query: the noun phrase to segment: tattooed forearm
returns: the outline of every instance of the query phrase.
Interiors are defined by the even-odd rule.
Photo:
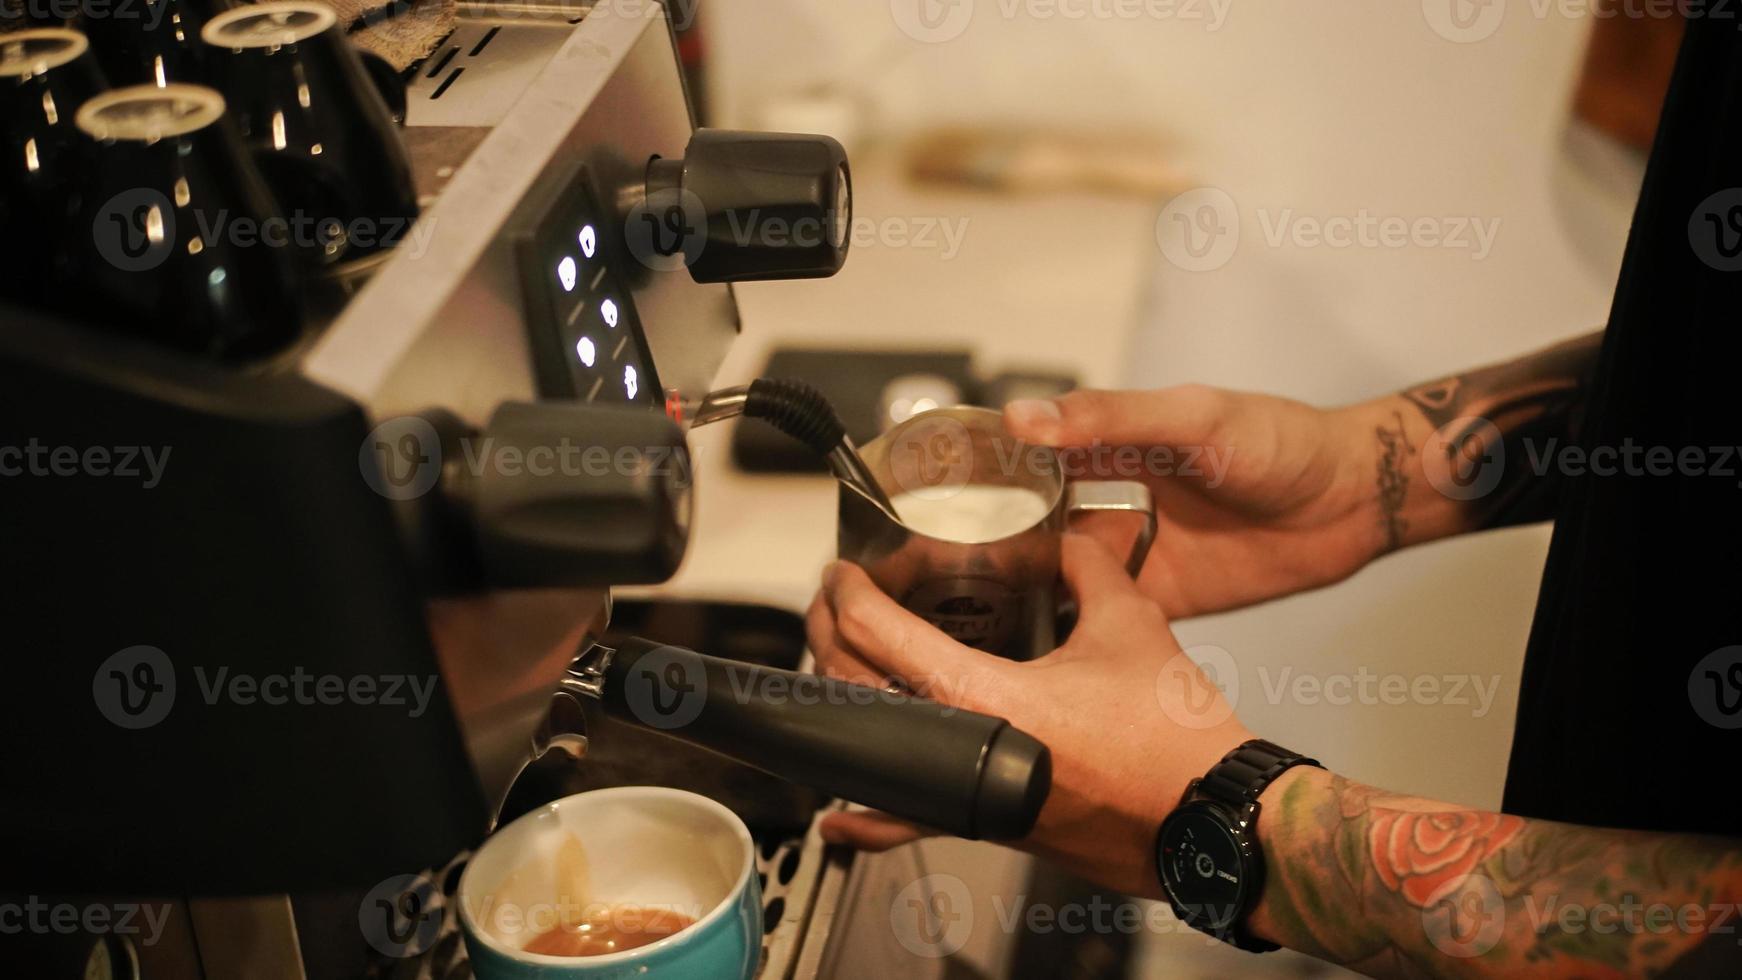
[[[1372,975],[1391,977],[1530,977],[1742,976],[1742,840],[1594,829],[1452,807],[1429,800],[1391,795],[1314,769],[1295,769],[1266,792],[1259,830],[1269,872],[1252,927],[1277,942]]]
[[[1479,492],[1453,502],[1466,511],[1466,525],[1472,529],[1502,527],[1551,518],[1560,481],[1553,472],[1536,474],[1527,464],[1531,448],[1539,449],[1553,439],[1564,443],[1576,439],[1600,352],[1602,333],[1584,335],[1508,363],[1480,369],[1411,388],[1401,394],[1443,438],[1433,440],[1435,449],[1452,457],[1445,464],[1449,470],[1464,473],[1491,457],[1497,464],[1493,487],[1482,484]],[[1501,442],[1498,452],[1484,443],[1497,435]]]

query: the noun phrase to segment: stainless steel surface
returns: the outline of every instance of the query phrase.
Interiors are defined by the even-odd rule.
[[[208,977],[246,977],[250,980],[303,980],[304,969],[296,922],[288,896],[282,895],[189,899],[188,909],[204,975]]]
[[[852,860],[850,852],[825,844],[818,829],[824,810],[801,838],[786,842],[762,872],[769,875],[764,894],[765,911],[773,911],[776,898],[780,901],[779,916],[765,922],[764,953],[759,980],[798,980],[815,977],[839,907],[840,889]],[[790,862],[791,875],[786,874]]]
[[[694,127],[668,25],[659,5],[618,5],[606,16],[582,17],[590,3],[461,4],[459,27],[411,81],[406,134],[425,212],[407,241],[333,317],[324,334],[299,357],[302,373],[361,402],[376,421],[440,406],[479,427],[503,401],[533,399],[536,388],[515,252],[506,232],[534,218],[585,167],[608,191],[602,199],[633,205],[640,200],[647,162],[655,156],[681,158]],[[576,756],[586,751],[585,726],[552,724],[553,691],[562,699],[584,694],[598,678],[567,673],[576,651],[590,649],[609,621],[609,594],[603,590],[551,589],[444,599],[430,603],[430,630],[476,774],[489,800],[499,803],[526,762],[554,748]],[[740,328],[731,287],[695,284],[683,268],[664,272],[636,268],[626,277],[665,393],[686,404],[703,398]],[[757,861],[770,883],[768,901],[783,901],[768,937],[762,977],[790,977],[802,953],[813,961],[810,908],[824,880],[823,845],[814,824],[802,840],[772,842]],[[466,974],[428,957],[465,955],[450,942],[418,958],[387,962],[391,975],[449,980]]]
[[[710,424],[742,415],[747,404],[749,389],[747,385],[741,385],[709,392],[690,415],[692,427]]]
[[[999,411],[957,406],[918,414],[864,446],[859,453],[873,480],[895,497],[905,492],[927,497],[951,496],[972,485],[1022,488],[1039,496],[1047,506],[1045,517],[1030,526],[992,541],[968,543],[921,534],[845,486],[839,492],[838,556],[861,565],[881,589],[961,643],[1017,659],[1029,659],[1051,648],[1058,605],[1056,593],[1062,532],[1073,514],[1085,510],[1131,510],[1144,516],[1146,526],[1132,560],[1139,568],[1154,532],[1154,511],[1146,486],[1112,481],[1090,490],[1067,489],[1064,471],[1052,448],[1022,444],[1006,432]]]
[[[495,128],[510,117],[523,95],[576,31],[562,11],[529,11],[517,16],[482,4],[460,20],[452,34],[419,67],[407,86],[407,127]]]
[[[535,384],[518,268],[509,232],[540,213],[549,197],[570,185],[583,165],[610,186],[639,186],[651,156],[682,156],[693,126],[672,40],[660,6],[650,4],[570,24],[577,8],[542,6],[542,15],[471,6],[444,52],[461,45],[444,71],[430,77],[436,56],[414,84],[407,136],[422,189],[434,194],[406,243],[340,312],[300,364],[306,376],[359,400],[377,421],[439,406],[478,426],[504,401],[534,399]],[[575,651],[603,631],[607,599],[604,590],[569,589],[503,593],[432,603],[430,619],[439,657],[486,800],[499,801],[531,750],[532,738]],[[695,284],[686,273],[639,270],[627,278],[665,387],[697,397],[706,392],[739,326],[730,289]],[[435,87],[458,66],[467,70],[436,100]]]
[[[878,484],[860,458],[858,451],[851,438],[843,434],[841,443],[825,457],[825,463],[835,478],[855,489],[894,519],[896,515],[893,506],[883,488]],[[703,398],[690,414],[692,427],[707,425],[739,416],[745,413],[749,397],[749,386],[735,386],[711,392]]]
[[[1084,513],[1097,512],[1134,513],[1144,518],[1126,560],[1126,570],[1134,579],[1139,574],[1153,543],[1157,528],[1157,517],[1151,492],[1145,484],[1133,481],[1079,481],[1071,484],[1067,490],[1065,507],[1068,521]]]
[[[410,241],[341,314],[304,359],[304,373],[356,398],[383,418],[440,404],[477,426],[501,400],[532,398],[534,382],[513,247],[503,231],[541,213],[545,203],[585,166],[607,187],[643,187],[646,164],[653,156],[682,157],[693,129],[670,34],[657,5],[637,6],[637,17],[622,11],[581,21],[522,93],[518,102],[463,160],[412,232]],[[694,283],[682,268],[664,273],[636,268],[632,292],[662,384],[682,400],[700,399],[707,391],[740,325],[730,289]],[[449,131],[450,127],[412,127],[407,131],[416,152],[421,133]]]
[[[595,643],[589,645],[585,652],[575,660],[562,682],[565,691],[597,701],[603,697],[605,676],[608,671],[615,653],[614,649]]]
[[[843,434],[841,443],[828,454],[826,461],[832,473],[844,484],[862,494],[893,519],[899,519],[892,501],[864,463],[855,444],[849,436]]]
[[[809,915],[798,934],[790,971],[783,975],[797,980],[812,980],[823,974],[823,964],[836,934],[837,916],[848,914],[852,908],[844,902],[849,877],[855,865],[855,853],[845,848],[823,844],[814,825],[805,843],[808,852],[814,846],[817,862],[815,875],[811,877],[810,906]],[[781,976],[770,971],[764,975],[770,977]]]

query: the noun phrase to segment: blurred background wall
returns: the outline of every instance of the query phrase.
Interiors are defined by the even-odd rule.
[[[1229,0],[1146,5],[1106,0],[710,0],[702,8],[715,125],[823,130],[839,134],[867,173],[911,169],[911,146],[941,125],[1021,132],[1043,140],[1142,148],[1166,176],[1163,192],[1098,194],[1124,210],[1103,245],[1123,261],[1036,263],[1018,286],[975,257],[997,247],[1048,254],[1087,208],[1054,207],[993,237],[970,230],[957,257],[915,253],[877,259],[888,291],[977,294],[990,309],[1009,288],[1047,292],[1042,319],[955,313],[922,329],[1002,357],[1009,330],[1020,330],[1037,360],[1053,347],[1105,344],[1112,356],[1083,374],[1089,384],[1145,387],[1196,381],[1342,405],[1602,327],[1644,156],[1638,147],[1612,140],[1569,115],[1593,19],[1571,4],[1445,0]],[[1499,805],[1524,647],[1549,532],[1542,526],[1484,534],[1388,557],[1343,585],[1255,609],[1177,624],[1180,641],[1217,669],[1248,726],[1362,781],[1484,807]],[[1331,704],[1292,687],[1299,676],[1357,678],[1364,673],[1439,680],[1439,694],[1407,704]],[[1316,244],[1294,229],[1365,217],[1427,221],[1439,244]],[[1208,214],[1234,242],[1206,260],[1181,252],[1175,229],[1183,203],[1188,223]],[[750,329],[784,316],[780,301],[747,289]],[[946,218],[990,205],[937,196],[922,199]],[[860,213],[879,214],[878,184],[866,179]],[[1097,320],[1059,315],[1076,307],[1121,311]]]

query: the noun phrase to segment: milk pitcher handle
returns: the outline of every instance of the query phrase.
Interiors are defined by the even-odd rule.
[[[1119,511],[1143,514],[1143,525],[1134,543],[1126,564],[1127,570],[1133,579],[1137,578],[1153,543],[1157,528],[1157,519],[1152,495],[1147,485],[1134,481],[1081,481],[1072,483],[1067,487],[1066,504],[1066,521],[1072,521],[1082,513],[1100,511]]]

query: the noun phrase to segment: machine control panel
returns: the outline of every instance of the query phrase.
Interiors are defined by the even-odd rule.
[[[540,397],[578,400],[593,404],[665,408],[664,394],[628,285],[625,263],[636,261],[618,248],[619,219],[599,206],[586,168],[582,168],[536,224],[520,235],[516,245]]]

